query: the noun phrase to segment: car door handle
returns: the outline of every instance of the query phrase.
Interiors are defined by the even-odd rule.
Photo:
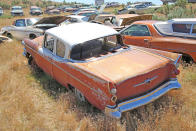
[[[145,43],[149,42],[149,39],[144,39],[144,42],[147,42]]]

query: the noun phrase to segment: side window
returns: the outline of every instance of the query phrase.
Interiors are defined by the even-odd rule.
[[[133,25],[131,26],[127,29],[122,32],[122,34],[126,35],[135,36],[150,36],[150,33],[147,26],[145,25]]]
[[[27,26],[29,26],[33,25],[33,22],[29,19],[27,19]]]
[[[61,57],[64,58],[65,54],[65,48],[66,50],[64,43],[59,40],[57,40],[56,47],[56,55]]]
[[[74,23],[78,22],[76,18],[71,18],[70,21],[70,23]]]
[[[20,27],[25,27],[26,26],[25,21],[24,19],[19,19],[21,20],[16,20],[15,25],[15,26]]]
[[[195,34],[196,34],[196,25],[193,25],[192,33]]]
[[[45,36],[44,47],[51,51],[52,52],[53,52],[55,39],[54,38],[54,37],[47,34]]]
[[[172,24],[173,32],[184,33],[190,33],[191,25],[192,24]]]

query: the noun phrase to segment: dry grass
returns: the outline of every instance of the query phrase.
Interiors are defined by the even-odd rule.
[[[82,104],[77,101],[72,93],[66,91],[65,88],[60,85],[50,77],[43,73],[34,73],[27,64],[27,60],[22,56],[23,46],[17,41],[10,43],[5,43],[0,45],[0,130],[14,130],[23,131],[34,130],[49,131],[58,130],[62,131],[67,130],[90,131],[95,130],[100,131],[104,130],[109,131],[113,131],[130,130],[134,127],[141,131],[164,130],[180,130],[191,131],[196,130],[196,91],[195,87],[196,83],[196,65],[185,68],[181,67],[181,73],[179,77],[179,80],[183,88],[179,90],[169,92],[169,93],[158,100],[150,104],[124,114],[121,120],[117,120],[107,117],[102,113],[93,108],[87,104]],[[0,19],[0,26],[8,25],[12,23],[12,19],[9,20],[5,19]]]

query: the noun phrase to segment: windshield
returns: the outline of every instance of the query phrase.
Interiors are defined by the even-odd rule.
[[[1,11],[3,9],[1,8],[0,8]]]
[[[40,18],[30,18],[32,19],[27,19],[27,26],[30,26],[34,24],[40,20]]]
[[[12,10],[22,10],[22,8],[20,7],[16,7],[12,8]]]
[[[42,9],[40,8],[32,8],[31,10],[33,11],[40,10]]]
[[[76,60],[85,60],[87,59],[100,57],[108,54],[118,52],[118,50],[125,49],[126,49],[129,47],[122,44],[121,37],[116,35],[112,35],[114,36],[109,36],[102,38],[91,40],[77,45],[73,47],[71,53],[70,58]]]

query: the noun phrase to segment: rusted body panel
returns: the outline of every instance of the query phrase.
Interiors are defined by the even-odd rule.
[[[96,19],[92,21],[95,21],[93,22],[101,23],[105,25],[110,26],[116,30],[119,31],[121,30],[132,23],[139,20],[150,20],[152,19],[152,15],[146,15],[130,14],[123,14],[119,15],[109,14],[103,14],[101,15],[100,15],[94,18]],[[115,23],[114,24],[113,19],[115,19]],[[110,20],[109,22],[105,22],[108,20]]]
[[[179,53],[191,56],[195,63],[196,61],[196,43],[195,45],[196,40],[195,39],[178,37],[174,36],[168,36],[160,34],[153,25],[157,21],[137,21],[139,22],[135,22],[131,25],[145,25],[147,26],[149,30],[151,35],[149,36],[132,36],[123,34],[123,31],[121,32],[123,36],[123,40],[125,44],[138,46],[155,49],[172,52],[177,53]]]

